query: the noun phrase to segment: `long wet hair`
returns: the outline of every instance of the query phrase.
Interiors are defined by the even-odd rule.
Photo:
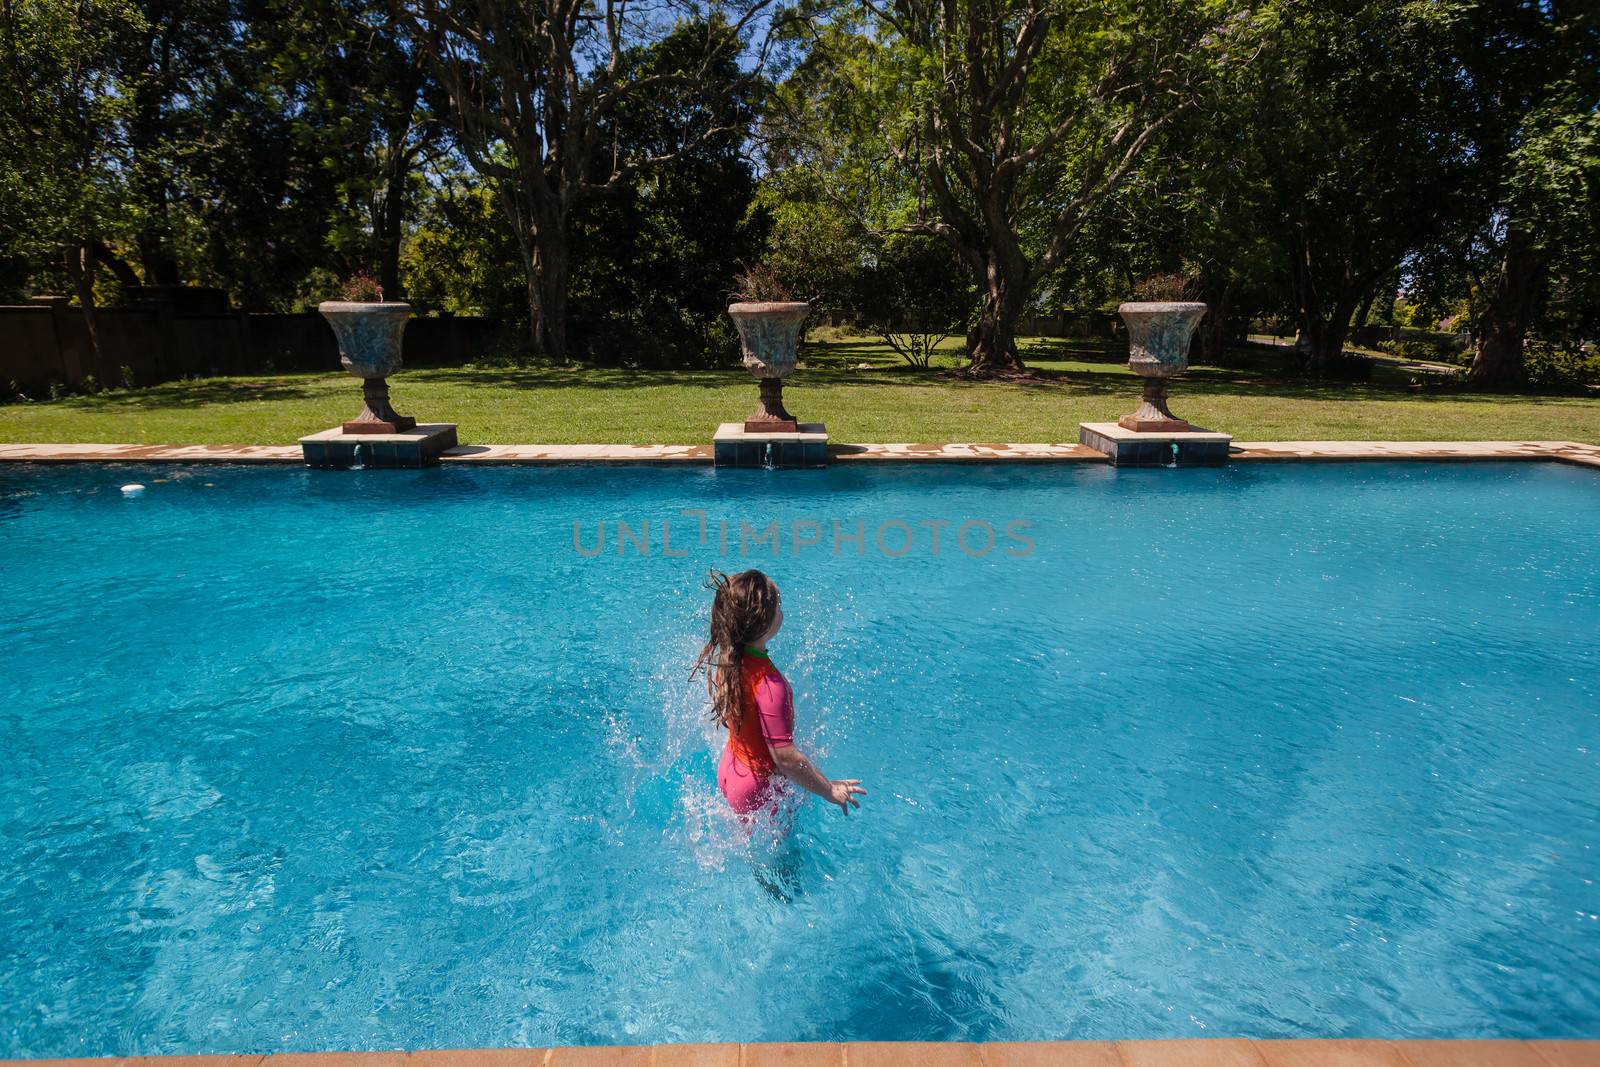
[[[726,727],[736,726],[743,718],[741,662],[744,647],[765,635],[772,625],[778,609],[779,597],[776,584],[760,570],[751,569],[729,576],[713,570],[706,584],[715,590],[712,608],[709,640],[702,649],[691,673],[705,672],[715,722]]]

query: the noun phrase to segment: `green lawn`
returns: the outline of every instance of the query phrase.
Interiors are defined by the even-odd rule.
[[[1138,380],[1097,342],[1027,342],[1025,354],[1043,381],[967,382],[944,373],[906,369],[884,346],[850,339],[808,345],[800,368],[786,385],[786,404],[802,419],[826,421],[834,440],[872,442],[1075,441],[1080,420],[1113,420],[1136,404]],[[456,421],[464,443],[692,443],[708,441],[716,422],[740,419],[755,405],[756,383],[744,370],[648,371],[621,369],[416,369],[407,369],[390,382],[397,409],[425,420]],[[1432,378],[1420,391],[1408,387],[1412,376],[1383,367],[1372,385],[1311,384],[1266,366],[1249,371],[1196,367],[1172,388],[1172,408],[1198,425],[1228,431],[1243,440],[1366,439],[1558,439],[1600,443],[1600,398],[1476,394]],[[198,380],[54,401],[0,405],[0,441],[207,444],[293,443],[300,435],[337,424],[360,410],[356,380],[331,373]]]

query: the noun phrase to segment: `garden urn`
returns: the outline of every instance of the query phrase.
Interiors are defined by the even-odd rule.
[[[331,326],[337,341],[342,365],[348,373],[363,380],[364,408],[356,418],[343,424],[343,432],[350,434],[391,434],[415,428],[416,419],[396,413],[390,404],[386,378],[401,368],[402,338],[412,307],[404,302],[352,302],[328,301],[319,304],[318,310]]]
[[[803,321],[809,313],[810,305],[805,302],[737,302],[729,305],[728,312],[740,334],[743,365],[760,380],[760,401],[757,410],[744,421],[745,432],[795,432],[798,427],[796,420],[785,410],[782,400],[783,379],[795,369]]]
[[[1124,302],[1117,310],[1128,328],[1130,355],[1128,367],[1144,379],[1142,403],[1136,411],[1119,419],[1118,424],[1129,431],[1162,433],[1189,432],[1188,422],[1172,415],[1167,405],[1167,380],[1183,373],[1188,368],[1187,355],[1194,330],[1208,309],[1204,302]]]

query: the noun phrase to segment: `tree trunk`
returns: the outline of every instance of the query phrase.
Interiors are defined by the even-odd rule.
[[[540,347],[547,358],[560,365],[567,361],[567,316],[569,262],[564,244],[557,257],[552,257],[545,265],[541,278],[543,306],[540,327]]]
[[[173,91],[168,70],[170,47],[164,30],[160,29],[142,52],[148,59],[135,82],[133,118],[129,125],[130,179],[137,198],[145,203],[134,245],[145,285],[181,285],[181,274],[175,247],[171,214],[170,166],[162,154],[171,149],[163,143],[166,131],[163,116],[164,97]],[[172,6],[173,19],[182,7]]]
[[[533,234],[533,253],[529,264],[528,287],[531,333],[535,351],[555,363],[564,363],[567,357],[566,338],[566,322],[570,268],[570,258],[564,220],[554,220]]]
[[[400,274],[399,264],[402,244],[405,188],[410,171],[408,166],[393,167],[387,176],[382,208],[377,226],[379,283],[386,301],[404,301],[406,297]]]
[[[1296,231],[1290,241],[1290,276],[1296,311],[1297,325],[1296,348],[1307,355],[1309,372],[1320,378],[1342,361],[1351,319],[1366,290],[1354,282],[1347,262],[1342,272],[1343,281],[1328,292],[1319,287],[1319,276],[1312,247],[1301,232]]]
[[[104,388],[108,381],[108,375],[100,342],[93,285],[95,263],[93,251],[86,243],[70,245],[65,252],[65,269],[75,286],[88,337],[92,363],[95,369],[98,387]]]
[[[1217,365],[1225,350],[1228,338],[1227,331],[1233,296],[1238,286],[1237,278],[1231,276],[1224,284],[1207,286],[1205,297],[1208,307],[1208,312],[1197,331],[1192,345],[1193,353],[1190,362]]]
[[[174,251],[169,214],[169,199],[166,183],[162,178],[150,181],[146,194],[151,205],[143,225],[135,238],[135,245],[143,275],[143,283],[149,285],[175,286],[182,283],[181,271]],[[122,277],[123,284],[128,284],[127,279]]]
[[[1336,306],[1328,318],[1310,318],[1304,325],[1309,341],[1310,368],[1315,376],[1321,377],[1344,360],[1344,348],[1349,332],[1349,325],[1354,312],[1353,302],[1347,301]]]
[[[1519,385],[1523,379],[1523,347],[1543,267],[1538,249],[1527,231],[1513,225],[1508,228],[1501,268],[1485,288],[1483,307],[1476,321],[1476,351],[1467,379],[1477,384],[1501,387]]]
[[[1027,298],[1026,288],[1012,282],[992,258],[988,263],[980,284],[983,297],[977,322],[968,335],[967,342],[969,361],[967,372],[974,376],[987,376],[1004,373],[1017,373],[1025,369],[1017,350],[1016,327]]]

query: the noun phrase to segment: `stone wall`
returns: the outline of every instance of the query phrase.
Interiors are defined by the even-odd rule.
[[[143,306],[102,308],[95,313],[102,352],[96,361],[81,310],[57,298],[40,298],[34,305],[0,306],[0,391],[40,394],[56,384],[78,389],[90,376],[103,385],[122,385],[129,375],[140,386],[193,376],[235,375],[340,369],[337,348],[331,329],[317,313],[277,314],[224,310],[200,312],[164,301]],[[414,317],[407,325],[404,346],[405,363],[417,366],[455,366],[489,354],[506,341],[515,342],[497,321],[479,317]]]

